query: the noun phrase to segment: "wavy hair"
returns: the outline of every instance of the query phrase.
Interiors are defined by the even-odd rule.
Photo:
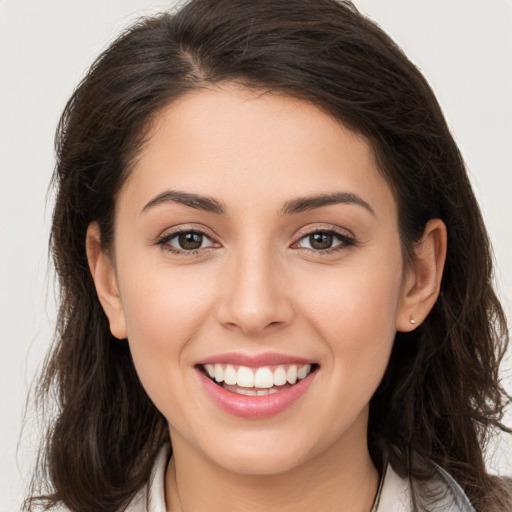
[[[47,431],[31,493],[25,504],[26,510],[63,503],[73,511],[121,511],[147,481],[155,455],[168,436],[166,420],[148,398],[137,377],[127,344],[114,339],[97,297],[87,262],[85,244],[87,226],[95,220],[100,224],[102,244],[107,250],[112,242],[114,203],[156,115],[168,104],[188,92],[224,82],[273,91],[310,102],[366,138],[398,204],[400,232],[405,258],[410,258],[429,218],[441,218],[448,228],[448,254],[439,298],[427,319],[413,333],[397,333],[386,374],[371,401],[368,437],[371,455],[378,467],[386,458],[397,472],[419,479],[428,477],[415,461],[417,455],[432,460],[446,470],[460,483],[478,511],[504,511],[509,498],[503,483],[487,473],[482,450],[489,435],[497,429],[506,430],[501,421],[508,398],[499,381],[499,366],[508,342],[506,319],[492,286],[492,255],[488,236],[460,154],[433,93],[423,76],[383,31],[359,13],[351,3],[332,0],[191,0],[178,10],[146,18],[129,28],[97,59],[65,107],[56,136],[57,163],[53,179],[56,195],[50,245],[60,289],[60,307],[55,341],[40,378],[37,397],[41,404],[56,399],[59,408]]]

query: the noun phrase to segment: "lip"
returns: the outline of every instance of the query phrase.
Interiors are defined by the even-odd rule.
[[[207,394],[217,406],[229,414],[235,416],[248,419],[262,419],[275,416],[283,412],[290,407],[304,395],[318,372],[316,371],[311,372],[308,376],[290,387],[269,395],[259,396],[247,396],[228,391],[214,382],[196,367],[197,373],[203,387]],[[203,364],[215,364],[209,360]]]
[[[315,362],[304,358],[283,354],[281,353],[269,352],[258,354],[247,354],[236,352],[231,352],[212,356],[197,362],[195,366],[198,366],[206,364],[228,364],[240,366],[246,366],[251,368],[255,368],[265,366],[274,366],[286,364],[298,364],[302,365],[307,364],[314,364]]]

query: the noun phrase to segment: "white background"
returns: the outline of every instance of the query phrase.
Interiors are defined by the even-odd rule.
[[[27,482],[38,434],[30,421],[17,453],[25,400],[33,375],[50,343],[55,316],[53,277],[47,271],[47,240],[52,206],[44,201],[54,162],[53,137],[60,113],[73,89],[97,55],[121,29],[139,16],[167,7],[172,3],[138,0],[0,0],[0,512],[18,511],[23,487]],[[435,90],[467,163],[493,242],[498,265],[497,283],[510,320],[512,299],[512,65],[512,0],[356,0],[356,5],[381,25],[422,70]],[[505,440],[493,450],[492,466],[501,473],[512,473],[511,441]]]

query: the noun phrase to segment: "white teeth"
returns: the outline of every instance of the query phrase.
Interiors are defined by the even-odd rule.
[[[221,364],[215,364],[214,371],[214,377],[217,383],[223,382],[224,378],[224,372]]]
[[[283,366],[279,366],[274,370],[273,377],[273,382],[275,386],[281,386],[287,383],[287,373],[284,367]]]
[[[255,376],[253,372],[250,368],[244,366],[240,366],[238,370],[237,377],[237,385],[243,387],[254,387]]]
[[[255,375],[254,384],[255,388],[269,388],[273,387],[274,383],[273,374],[269,367],[262,367],[257,370]]]
[[[248,396],[264,396],[276,393],[279,390],[275,389],[267,389],[247,388],[243,388],[237,387],[237,388],[232,391],[232,392],[243,395]]]
[[[301,380],[305,378],[309,373],[311,369],[311,365],[303,365],[305,366],[301,366],[298,371],[298,379]]]
[[[254,389],[250,388],[239,388],[241,387],[237,388],[235,392],[238,394],[244,395],[247,396],[256,396],[258,395],[258,391]]]
[[[237,384],[237,372],[233,366],[231,365],[227,365],[225,370],[224,373],[224,382],[229,385],[233,385]]]
[[[292,385],[308,376],[311,371],[312,364],[298,365],[294,364],[288,365],[279,365],[272,371],[271,367],[266,366],[254,369],[244,366],[236,367],[230,364],[218,364],[204,364],[204,369],[208,375],[218,383],[224,383],[230,386],[237,386],[243,388],[256,388],[264,392],[259,394],[269,394],[268,391],[273,392],[279,391],[272,389],[275,386],[283,386],[287,383]]]
[[[295,384],[297,380],[297,366],[295,365],[291,365],[288,369],[286,373],[286,379],[289,384]]]
[[[207,365],[206,363],[205,368],[208,374],[211,378],[214,378],[215,376],[215,369],[214,365],[208,364]]]

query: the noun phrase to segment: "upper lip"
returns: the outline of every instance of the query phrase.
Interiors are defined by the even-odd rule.
[[[312,360],[297,356],[273,352],[269,352],[258,354],[251,354],[236,352],[230,352],[228,353],[218,354],[202,359],[196,363],[196,365],[215,364],[230,364],[240,366],[253,367],[272,366],[286,364],[315,364]]]

